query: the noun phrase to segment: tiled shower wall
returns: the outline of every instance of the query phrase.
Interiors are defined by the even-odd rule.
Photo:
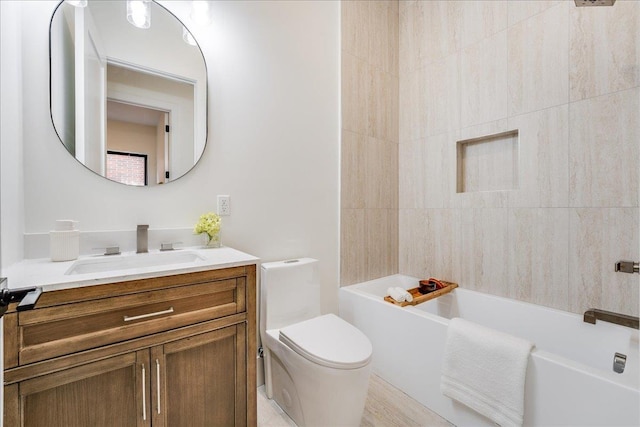
[[[342,126],[341,175],[341,284],[346,285],[398,273],[398,92],[399,88],[398,71],[398,5],[397,1],[342,1]]]
[[[640,100],[640,1],[617,0],[613,7],[576,8],[573,1],[401,1],[399,5],[399,246],[399,272],[419,277],[435,276],[460,283],[462,287],[579,313],[591,307],[638,315],[638,276],[613,272],[614,262],[621,259],[639,260]],[[512,156],[516,179],[505,191],[457,192],[457,141],[505,132],[518,130],[517,155]],[[359,223],[354,217],[343,218],[343,227]],[[345,194],[349,204],[359,200],[353,192]],[[483,172],[500,174],[499,164]],[[351,167],[364,168],[356,156]]]

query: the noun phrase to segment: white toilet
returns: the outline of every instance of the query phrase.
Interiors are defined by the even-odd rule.
[[[364,408],[371,367],[372,345],[368,338],[351,324],[332,314],[320,315],[320,289],[317,260],[308,258],[261,264],[260,316],[260,331],[264,353],[266,393],[270,399],[274,399],[298,426],[359,426]]]

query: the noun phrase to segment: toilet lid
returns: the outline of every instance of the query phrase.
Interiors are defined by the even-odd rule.
[[[359,330],[347,322],[332,314],[328,314],[281,328],[279,335],[279,340],[308,360],[323,366],[340,369],[355,369],[367,365],[371,358],[372,352],[372,345],[368,338]]]

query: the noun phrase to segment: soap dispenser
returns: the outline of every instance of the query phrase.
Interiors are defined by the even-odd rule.
[[[50,255],[52,261],[68,261],[77,259],[79,255],[79,231],[77,227],[78,222],[73,220],[57,220],[55,224],[55,230],[50,231]]]

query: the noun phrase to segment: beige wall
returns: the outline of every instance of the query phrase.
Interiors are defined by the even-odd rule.
[[[640,31],[640,2],[619,0],[614,7],[576,8],[573,1],[417,1],[400,2],[399,270],[418,277],[437,276],[458,282],[463,287],[580,313],[591,307],[638,315],[638,276],[612,272],[615,260],[639,258],[638,219],[640,73],[638,50]],[[456,141],[517,129],[519,155],[512,166],[517,170],[517,189],[508,191],[456,193]]]
[[[157,134],[155,126],[151,126],[120,121],[112,120],[107,120],[107,149],[110,150],[147,155],[147,181],[149,185],[156,185],[157,161]]]
[[[342,92],[343,100],[341,264],[342,285],[397,272],[393,254],[397,250],[398,272],[419,277],[435,276],[460,283],[462,287],[579,313],[591,307],[638,315],[638,276],[612,272],[617,259],[639,259],[640,87],[640,2],[618,0],[614,7],[576,8],[573,1],[400,1],[398,15],[399,49],[399,92],[395,101],[395,75],[394,53],[388,52],[389,63],[379,63],[376,54],[381,39],[394,40],[394,24],[381,25],[381,10],[395,11],[395,4],[345,1],[342,6]],[[505,183],[505,190],[457,193],[457,141],[495,134],[518,129],[516,156],[488,157],[481,175],[495,182],[501,180],[500,161],[511,158],[516,183]],[[394,127],[385,128],[384,113],[393,114],[399,105],[398,150],[396,155]],[[397,181],[399,234],[396,242],[393,198]],[[375,84],[386,77],[392,81],[388,93]],[[491,149],[478,152],[491,156]]]
[[[397,273],[398,269],[398,183],[398,5],[398,1],[342,1],[342,117],[341,185],[341,286]]]

